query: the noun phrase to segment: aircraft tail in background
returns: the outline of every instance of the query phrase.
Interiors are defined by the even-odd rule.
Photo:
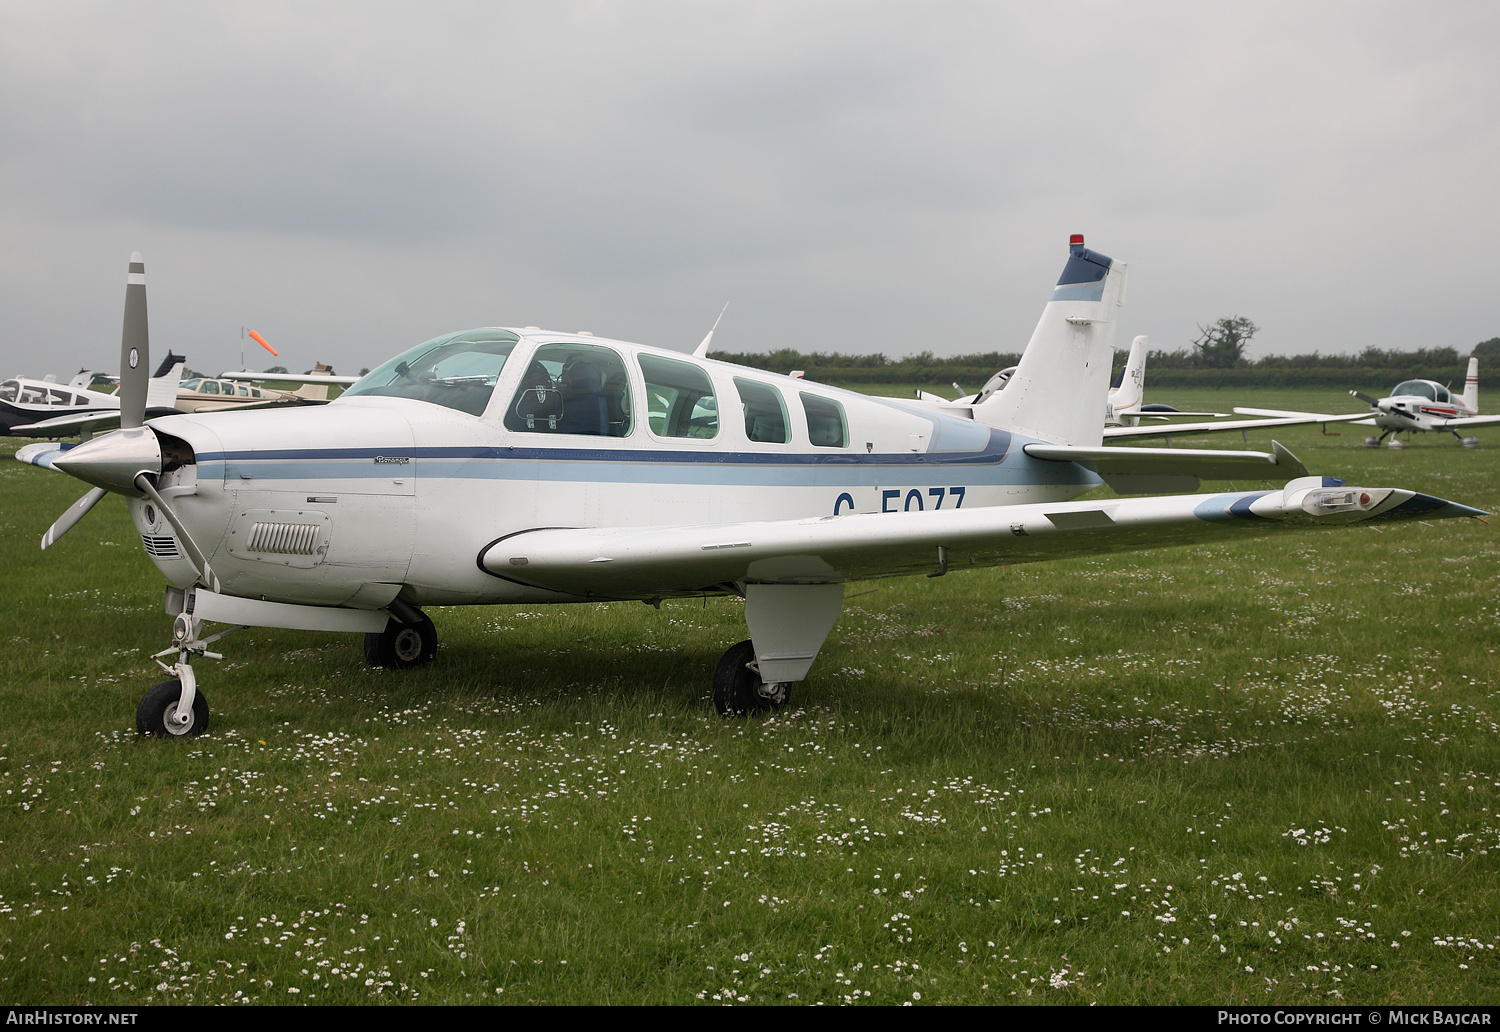
[[[1133,340],[1127,363],[1122,371],[1120,382],[1109,393],[1109,402],[1110,414],[1132,412],[1139,409],[1143,401],[1143,388],[1144,374],[1148,345],[1148,336],[1138,335]]]
[[[1479,410],[1478,403],[1478,356],[1471,356],[1469,361],[1463,394],[1464,405],[1468,408],[1471,414],[1477,414]]]
[[[178,390],[185,365],[185,356],[175,355],[170,350],[156,371],[148,382],[146,400],[147,409],[164,408],[176,408]]]
[[[1069,259],[1015,371],[1004,387],[973,408],[975,421],[1009,429],[1048,443],[1096,447],[1103,442],[1103,417],[1107,401],[1114,350],[1113,341],[1117,310],[1124,300],[1126,265],[1085,248],[1082,234],[1071,237]]]

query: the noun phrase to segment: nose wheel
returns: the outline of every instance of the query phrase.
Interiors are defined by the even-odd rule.
[[[136,716],[137,731],[140,735],[161,738],[197,736],[207,731],[209,720],[209,708],[203,693],[195,691],[184,712],[180,709],[183,693],[182,680],[173,679],[157,684],[146,693],[139,704]]]
[[[195,671],[190,662],[196,657],[223,659],[222,655],[208,650],[207,646],[244,626],[239,625],[201,639],[202,621],[186,613],[177,615],[173,631],[173,645],[152,657],[164,672],[175,675],[173,679],[159,683],[146,693],[138,706],[136,720],[138,733],[144,737],[175,738],[198,736],[208,731],[209,709],[206,700],[197,687]],[[161,661],[162,657],[177,653],[177,663],[170,665]]]
[[[364,650],[367,663],[374,667],[401,669],[420,666],[435,658],[438,645],[436,630],[430,618],[414,609],[411,613],[419,619],[407,623],[392,616],[382,632],[365,634]]]
[[[731,647],[722,657],[716,669],[713,680],[713,699],[720,716],[742,716],[758,711],[780,709],[786,705],[790,697],[791,682],[774,682],[767,685],[761,678],[752,640],[745,640]]]

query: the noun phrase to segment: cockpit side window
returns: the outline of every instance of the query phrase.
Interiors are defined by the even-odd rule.
[[[341,397],[376,396],[405,398],[435,404],[478,416],[484,412],[505,363],[520,338],[509,331],[492,329],[472,331],[438,338],[417,346],[372,370],[345,392]]]
[[[9,402],[17,400],[19,385],[18,381],[10,380],[0,384],[0,401],[5,401]]]
[[[746,436],[751,442],[784,444],[790,441],[789,428],[785,404],[779,391],[769,385],[742,378],[736,377],[733,382],[740,396],[744,415]]]
[[[634,429],[629,379],[621,356],[611,349],[596,345],[557,343],[538,346],[505,413],[504,426],[512,431],[626,437]]]
[[[813,446],[846,448],[848,442],[847,421],[842,407],[837,401],[802,392],[800,396],[805,411],[809,440]]]
[[[218,381],[210,380],[206,380],[202,382],[201,393],[212,395],[219,395],[219,385]]]
[[[712,383],[704,370],[694,364],[640,353],[638,361],[645,379],[649,426],[652,432],[660,437],[706,439],[717,438],[719,431],[719,410]]]
[[[183,381],[179,385],[179,389],[197,392],[200,382],[199,378],[195,378]]]

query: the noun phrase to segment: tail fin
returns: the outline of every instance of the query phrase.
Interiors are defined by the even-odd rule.
[[[328,385],[305,383],[295,391],[289,393],[308,400],[321,402],[328,400]]]
[[[1103,419],[1111,372],[1116,311],[1124,296],[1125,265],[1085,248],[1082,235],[1073,235],[1067,263],[1015,372],[1003,388],[973,408],[976,421],[1015,430],[1049,443],[1096,447],[1103,442]]]
[[[1471,356],[1469,361],[1463,395],[1463,402],[1473,415],[1478,413],[1478,356]]]
[[[1143,401],[1143,388],[1144,372],[1148,343],[1147,335],[1139,335],[1134,338],[1126,365],[1122,371],[1120,384],[1109,392],[1108,402],[1111,415],[1117,416],[1122,413],[1131,413],[1137,410]]]
[[[185,365],[185,356],[175,355],[170,350],[147,384],[147,408],[175,408],[177,401],[177,395]]]

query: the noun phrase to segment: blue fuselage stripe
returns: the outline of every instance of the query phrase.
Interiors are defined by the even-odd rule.
[[[832,486],[883,482],[897,476],[903,483],[948,486],[950,482],[1053,485],[1097,483],[1097,477],[1074,464],[1034,460],[1012,445],[1010,433],[994,431],[985,449],[965,452],[869,453],[842,450],[828,454],[714,451],[511,447],[423,447],[282,449],[199,454],[200,478],[230,480],[340,480],[420,478],[428,479],[522,480],[764,486]]]

